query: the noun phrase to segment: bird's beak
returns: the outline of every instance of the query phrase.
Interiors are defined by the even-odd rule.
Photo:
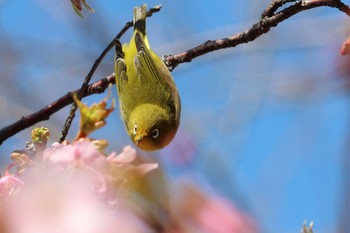
[[[138,144],[142,139],[142,137],[135,137],[135,144],[138,145]]]
[[[144,131],[145,132],[142,132],[138,134],[136,134],[134,139],[135,141],[136,146],[144,137],[148,135],[148,132]]]

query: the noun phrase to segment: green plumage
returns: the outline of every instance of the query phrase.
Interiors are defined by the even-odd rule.
[[[174,136],[179,125],[180,114],[181,108],[179,95],[173,80],[169,71],[163,62],[150,48],[145,29],[145,24],[147,8],[144,4],[143,7],[134,7],[134,32],[129,44],[121,45],[119,40],[116,45],[116,55],[115,66],[116,82],[120,105],[121,114],[126,126],[129,135],[136,144],[143,149],[157,149],[161,148],[170,142]],[[152,145],[142,146],[138,145],[138,135],[137,130],[144,133],[141,138],[150,136],[152,130],[159,129],[159,136],[150,140],[143,140]]]

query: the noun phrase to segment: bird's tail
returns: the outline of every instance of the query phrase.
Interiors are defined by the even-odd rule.
[[[134,30],[140,32],[144,37],[146,33],[146,22],[147,6],[148,5],[144,4],[140,7],[135,7],[134,10],[134,17],[133,21],[134,25]]]

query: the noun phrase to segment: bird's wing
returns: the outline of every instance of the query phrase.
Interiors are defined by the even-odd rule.
[[[119,40],[117,40],[115,48],[116,52],[115,63],[115,68],[116,82],[119,94],[123,88],[123,85],[127,82],[128,78],[126,72],[126,65],[124,59],[124,55],[122,50],[122,46]]]
[[[138,52],[134,59],[135,67],[139,76],[141,83],[148,82],[156,82],[157,84],[156,86],[161,89],[163,95],[162,97],[168,100],[172,99],[171,104],[175,111],[177,116],[179,116],[181,109],[181,105],[179,95],[177,89],[170,73],[163,61],[153,53],[153,54],[148,50],[141,35],[137,31],[135,35],[135,40],[137,51]],[[159,63],[155,63],[155,59],[159,59]],[[154,89],[153,92],[157,92]]]
[[[145,45],[145,43],[141,35],[137,32],[136,31],[135,37],[135,41],[137,50],[137,54],[135,57],[134,61],[137,72],[140,76],[140,79],[147,79],[147,82],[153,81],[158,83],[167,90],[168,89],[168,85],[165,80],[165,76],[164,78],[159,70],[163,67],[160,65],[156,64],[150,52]],[[160,59],[157,56],[156,59]],[[170,74],[167,75],[170,76]]]

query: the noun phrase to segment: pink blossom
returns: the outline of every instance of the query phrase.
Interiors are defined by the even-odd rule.
[[[237,209],[234,205],[223,198],[219,197],[213,197],[210,199],[208,199],[198,211],[195,218],[198,225],[204,232],[230,233],[253,233],[257,231],[252,220],[246,215]]]
[[[168,190],[164,189],[168,185],[161,183],[160,173],[148,173],[158,167],[158,163],[146,162],[137,155],[137,151],[130,146],[125,146],[120,154],[114,152],[107,156],[91,142],[85,139],[77,141],[69,145],[55,143],[32,163],[24,156],[15,157],[17,162],[9,167],[0,179],[0,196],[2,200],[0,231],[12,233],[146,233],[156,232],[173,233],[254,233],[258,231],[252,219],[227,200],[217,195],[209,194],[198,188],[189,184],[178,186],[170,196]],[[25,166],[22,173],[10,174],[9,169],[18,166]],[[6,231],[2,229],[1,223],[5,224]]]
[[[61,166],[65,168],[71,167],[75,165],[80,166],[78,165],[85,166],[95,166],[99,160],[103,160],[107,163],[105,156],[95,148],[94,144],[88,141],[78,141],[71,145],[63,146],[59,145],[55,145],[51,148],[46,149],[44,152],[44,159],[52,166]]]
[[[148,183],[142,184],[135,184],[142,181],[142,176],[149,171],[157,167],[157,164],[144,164],[135,162],[137,156],[136,151],[130,147],[125,147],[119,155],[113,153],[107,157],[96,148],[92,142],[86,141],[77,141],[70,145],[55,144],[43,151],[43,161],[36,161],[35,165],[21,174],[21,180],[13,175],[8,174],[0,179],[1,193],[7,193],[14,187],[25,184],[21,189],[4,204],[2,211],[6,217],[6,221],[9,232],[22,233],[106,233],[121,232],[125,233],[152,232],[150,227],[146,223],[135,211],[132,206],[137,206],[137,200],[130,199],[131,187],[136,185],[138,187],[146,187]]]
[[[6,218],[10,232],[19,233],[89,233],[138,232],[147,232],[149,227],[130,210],[122,207],[112,209],[108,208],[103,200],[99,199],[93,192],[89,192],[85,189],[85,185],[76,183],[73,185],[68,182],[62,182],[55,180],[50,177],[50,179],[40,179],[36,181],[29,181],[27,186],[4,206],[6,213]],[[125,227],[125,231],[120,227]]]
[[[166,233],[198,233],[255,233],[259,231],[253,220],[237,208],[230,202],[224,198],[217,195],[210,195],[206,193],[194,186],[188,183],[180,185],[182,186],[176,188],[182,191],[172,198],[172,215],[174,229],[170,228]]]

